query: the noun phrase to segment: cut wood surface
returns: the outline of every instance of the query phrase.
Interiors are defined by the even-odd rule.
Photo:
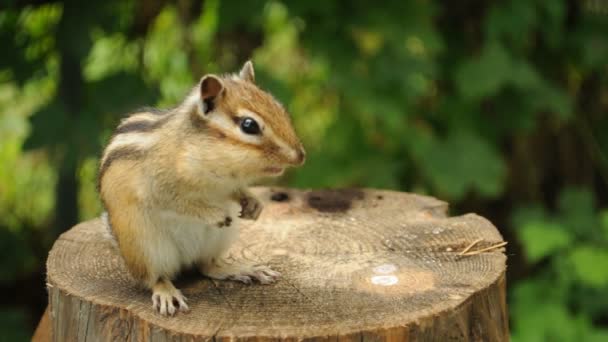
[[[99,219],[81,223],[62,235],[51,250],[47,265],[52,334],[54,341],[136,341],[247,340],[376,341],[508,341],[508,327],[505,288],[506,257],[501,246],[502,236],[489,221],[475,214],[447,217],[447,204],[433,198],[400,192],[356,189],[307,191],[273,188],[255,188],[255,192],[266,205],[257,222],[243,221],[240,240],[230,251],[231,261],[250,260],[268,265],[282,273],[282,278],[273,285],[247,285],[230,281],[212,281],[189,271],[175,283],[187,297],[191,312],[165,318],[152,310],[151,293],[138,287],[128,274],[121,258],[106,235],[104,227]],[[460,255],[466,249],[484,252]]]

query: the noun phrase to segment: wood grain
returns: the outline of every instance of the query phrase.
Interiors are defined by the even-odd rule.
[[[50,253],[47,264],[51,323],[54,341],[235,341],[508,341],[508,327],[505,288],[506,257],[502,248],[470,256],[460,256],[459,252],[476,240],[475,250],[502,243],[502,236],[489,221],[475,214],[447,217],[447,204],[433,198],[405,193],[367,189],[301,191],[290,189],[257,188],[253,190],[266,206],[256,222],[244,221],[240,239],[229,254],[233,263],[245,260],[268,264],[284,276],[274,285],[248,285],[227,281],[215,282],[190,272],[181,277],[176,284],[188,298],[191,312],[167,318],[153,312],[149,292],[137,287],[126,271],[124,263],[104,233],[100,219],[84,222],[60,236]]]

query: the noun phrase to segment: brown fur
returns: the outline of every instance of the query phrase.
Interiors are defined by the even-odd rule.
[[[233,218],[240,214],[234,210],[241,204],[244,219],[255,219],[262,209],[261,205],[246,188],[248,184],[262,178],[277,174],[274,170],[303,164],[304,150],[294,130],[289,116],[283,107],[269,94],[261,90],[253,83],[254,77],[252,66],[249,62],[241,73],[244,79],[206,75],[180,106],[163,114],[157,114],[154,110],[135,113],[122,121],[104,152],[98,175],[101,198],[107,211],[112,230],[128,269],[135,279],[157,292],[171,292],[166,287],[153,287],[159,278],[166,279],[167,285],[178,270],[173,261],[192,262],[183,260],[185,251],[197,254],[202,250],[217,252],[212,246],[205,245],[205,241],[219,241],[203,239],[200,251],[197,239],[195,247],[183,243],[189,239],[173,238],[182,230],[173,230],[172,224],[181,216],[200,219],[201,231],[197,227],[188,234],[198,234],[208,229],[220,229],[228,235],[235,231]],[[247,135],[239,129],[243,109],[262,119],[268,134]],[[222,279],[230,275],[218,267],[213,274]],[[154,213],[168,213],[172,221],[168,223]],[[179,254],[170,252],[181,247]],[[184,240],[178,245],[174,240]]]
[[[171,119],[171,114],[166,114],[156,121],[141,119],[143,120],[130,120],[118,126],[115,132],[115,135],[124,133],[135,132],[149,132],[159,128],[163,126],[167,122]]]
[[[142,207],[142,201],[137,195],[137,190],[131,187],[139,183],[135,178],[139,173],[133,172],[128,173],[123,171],[136,169],[140,167],[135,163],[123,160],[118,164],[113,167],[108,169],[107,176],[102,181],[102,197],[107,198],[112,198],[112,201],[104,201],[107,206],[107,211],[113,214],[109,217],[113,233],[116,238],[119,249],[128,269],[133,277],[141,283],[148,284],[156,280],[154,279],[148,279],[149,275],[148,269],[141,251],[138,247],[138,241],[141,241],[143,233],[145,235],[145,219],[142,217],[145,212]]]
[[[104,161],[100,167],[98,177],[98,189],[100,188],[102,180],[106,172],[113,162],[120,160],[140,160],[145,157],[146,151],[131,147],[124,147],[120,149],[116,149],[109,152]]]
[[[261,116],[267,123],[271,124],[273,129],[278,136],[287,142],[290,146],[296,146],[300,144],[298,137],[294,133],[290,117],[281,104],[276,99],[253,84],[249,82],[236,81],[230,78],[224,78],[223,81],[226,89],[219,107],[234,116],[239,108],[245,108]]]

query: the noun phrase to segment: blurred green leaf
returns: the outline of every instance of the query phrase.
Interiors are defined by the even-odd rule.
[[[105,35],[97,32],[97,36],[83,68],[83,73],[86,79],[90,81],[95,81],[121,71],[134,72],[138,64],[138,58],[141,47],[137,42],[129,42],[123,34],[117,33],[110,35]]]
[[[534,7],[534,2],[530,1],[509,1],[500,3],[492,6],[486,18],[485,27],[486,36],[490,39],[498,39],[504,37],[519,43],[518,45],[525,43],[528,31],[532,29],[536,23],[537,19],[537,14]]]
[[[601,226],[603,230],[605,239],[608,240],[608,210],[604,210],[600,212],[600,220]]]
[[[584,336],[584,341],[595,342],[603,342],[608,340],[608,329],[604,329],[598,328],[589,327],[588,331],[585,337]]]
[[[558,292],[551,290],[555,285],[543,279],[539,279],[535,281],[523,281],[513,289],[514,304],[511,308],[511,314],[514,324],[514,333],[512,337],[513,341],[531,342],[536,341],[540,342],[547,341],[572,341],[582,334],[585,328],[586,323],[583,317],[572,316],[568,311],[566,307],[560,304],[561,301]]]
[[[521,227],[529,223],[536,222],[544,222],[548,220],[548,214],[545,209],[541,206],[537,204],[529,204],[516,209],[511,216],[511,222],[512,226],[517,227]]]
[[[527,257],[530,262],[537,262],[543,258],[561,249],[568,247],[572,241],[572,237],[567,229],[561,225],[555,223],[539,221],[531,221],[518,228],[518,234],[524,248]]]
[[[429,141],[428,146],[422,146],[416,156],[427,177],[440,193],[444,193],[454,199],[462,198],[469,191],[477,191],[486,196],[496,196],[502,191],[503,181],[505,174],[505,166],[498,153],[484,140],[474,135],[466,133],[458,133],[450,136],[443,141]]]
[[[571,98],[563,91],[551,85],[542,82],[537,88],[531,90],[531,94],[535,95],[531,99],[531,108],[536,111],[548,111],[552,113],[558,114],[560,119],[567,119],[571,117],[573,112],[573,106]]]
[[[574,188],[566,188],[560,195],[558,204],[560,211],[560,222],[568,227],[574,232],[579,235],[593,236],[593,234],[598,231],[599,222],[596,217],[595,210],[595,201],[592,194],[588,189]]]
[[[512,62],[509,78],[513,85],[518,88],[525,91],[533,89],[541,86],[541,79],[537,71],[532,65],[527,62],[524,61]]]
[[[608,286],[608,250],[590,246],[581,246],[576,248],[569,254],[569,258],[574,268],[576,274],[583,284],[593,287],[601,288]]]
[[[158,82],[162,96],[161,106],[171,106],[180,101],[194,83],[201,75],[192,75],[189,69],[188,55],[183,48],[183,43],[185,39],[184,32],[180,24],[178,14],[176,8],[172,6],[167,6],[155,19],[152,27],[143,47],[143,64],[148,76]]]
[[[512,70],[510,57],[508,53],[502,45],[496,42],[491,42],[486,45],[478,58],[467,61],[456,70],[455,79],[456,84],[461,94],[465,97],[473,99],[477,99],[496,94],[501,87],[510,80]]]

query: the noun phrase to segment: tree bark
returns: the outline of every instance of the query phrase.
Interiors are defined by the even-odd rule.
[[[446,217],[447,204],[433,198],[411,194],[367,189],[304,191],[289,189],[256,188],[255,192],[265,204],[265,210],[256,222],[244,221],[239,242],[230,250],[230,258],[235,262],[246,260],[270,265],[282,273],[282,278],[273,285],[247,285],[229,281],[212,281],[196,274],[182,275],[176,284],[189,299],[191,312],[164,318],[153,311],[149,292],[137,287],[127,273],[122,260],[106,236],[100,220],[85,221],[62,235],[54,245],[47,263],[50,310],[50,324],[54,341],[229,341],[454,341],[507,341],[509,337],[505,285],[506,258],[503,248],[495,248],[503,238],[489,221],[474,214]]]

